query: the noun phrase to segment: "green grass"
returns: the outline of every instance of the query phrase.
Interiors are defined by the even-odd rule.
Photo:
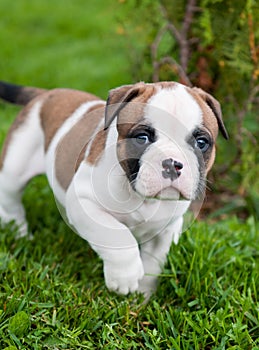
[[[55,208],[55,204],[45,187],[38,186],[34,180],[25,199],[32,201],[32,194],[40,193],[40,198],[32,225],[35,236],[31,241],[24,239],[15,241],[12,226],[6,228],[1,235],[0,269],[2,274],[0,324],[0,348],[3,349],[9,345],[14,345],[19,349],[187,349],[259,349],[259,276],[258,226],[251,217],[246,223],[241,224],[237,219],[233,218],[212,227],[204,223],[196,223],[182,237],[178,246],[173,246],[163,273],[160,278],[160,285],[157,292],[146,306],[141,305],[141,296],[120,297],[106,290],[102,275],[102,263],[82,239],[69,230],[61,220]],[[21,333],[16,334],[13,320],[22,310],[28,315],[29,321],[25,319],[25,330]],[[30,216],[33,208],[28,208]]]
[[[25,192],[24,199],[30,228],[34,235],[32,240],[15,240],[15,227],[11,224],[1,228],[0,243],[0,349],[187,349],[240,349],[259,350],[259,224],[251,217],[243,222],[233,216],[217,222],[196,222],[182,236],[178,245],[173,245],[163,272],[157,292],[146,305],[142,305],[143,297],[135,294],[124,298],[108,292],[104,284],[101,261],[84,241],[69,229],[61,219],[45,177],[39,177],[31,182]],[[130,82],[128,60],[124,36],[117,35],[117,12],[121,10],[117,1],[32,1],[27,0],[13,1],[1,0],[0,5],[1,20],[0,25],[0,65],[1,79],[17,83],[47,87],[64,86],[85,89],[106,98],[109,88]],[[0,144],[18,110],[15,106],[0,104]]]
[[[120,6],[117,0],[98,1],[90,0],[61,1],[57,0],[35,1],[24,0],[10,2],[3,0],[0,4],[1,19],[0,24],[0,45],[1,49],[0,70],[2,80],[9,80],[23,84],[37,85],[45,87],[69,87],[88,90],[103,97],[107,97],[108,90],[114,87],[131,82],[130,71],[128,63],[125,38],[118,34],[119,25],[117,20],[120,10]]]

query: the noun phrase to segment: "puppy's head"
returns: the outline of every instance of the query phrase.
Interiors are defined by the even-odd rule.
[[[190,88],[174,82],[165,82],[161,83],[147,84],[142,83],[124,86],[111,91],[107,102],[105,120],[105,128],[109,127],[113,120],[117,117],[117,126],[118,136],[117,151],[118,159],[133,189],[141,195],[147,197],[166,199],[183,199],[192,200],[201,197],[204,191],[206,175],[214,163],[215,155],[215,142],[219,129],[224,137],[229,138],[222,119],[220,104],[210,95],[198,88]]]

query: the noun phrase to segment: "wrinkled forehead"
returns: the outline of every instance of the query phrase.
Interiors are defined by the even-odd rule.
[[[120,139],[126,138],[131,129],[143,124],[148,124],[156,129],[156,133],[162,135],[167,135],[171,138],[178,139],[186,139],[186,137],[190,137],[195,130],[204,127],[209,131],[213,139],[216,139],[218,131],[218,126],[216,118],[211,109],[195,91],[180,84],[175,83],[163,86],[158,84],[157,88],[150,84],[146,86],[145,92],[136,97],[133,102],[126,103],[122,108],[118,104],[119,116],[117,120],[117,126]]]
[[[174,137],[184,138],[192,133],[196,129],[202,127],[204,124],[203,112],[199,104],[196,100],[187,90],[184,86],[176,84],[173,87],[162,89],[152,96],[149,100],[145,108],[145,119],[152,124],[155,129],[166,136],[174,135]]]

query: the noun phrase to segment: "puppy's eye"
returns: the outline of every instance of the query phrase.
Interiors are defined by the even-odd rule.
[[[207,151],[210,146],[210,142],[206,137],[202,136],[203,137],[197,137],[195,143],[195,147],[200,149],[203,153]]]
[[[128,135],[128,138],[132,140],[134,142],[135,146],[141,146],[146,147],[150,145],[152,143],[156,141],[155,130],[150,126],[145,125],[141,126],[139,127],[130,131]]]
[[[140,133],[134,136],[134,137],[137,143],[141,145],[145,145],[151,142],[150,139],[149,135],[146,133]]]

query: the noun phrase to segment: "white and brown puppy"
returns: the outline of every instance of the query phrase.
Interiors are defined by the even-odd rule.
[[[220,105],[212,96],[197,88],[189,88],[174,82],[164,82],[152,84],[139,83],[120,87],[111,91],[106,102],[88,93],[67,89],[58,89],[47,91],[42,89],[23,87],[0,82],[0,97],[9,102],[25,105],[12,126],[5,142],[0,162],[0,217],[3,223],[13,220],[18,224],[21,235],[27,233],[27,227],[24,210],[21,202],[22,190],[29,180],[36,175],[46,173],[51,187],[57,200],[63,208],[68,222],[92,247],[103,260],[105,280],[108,288],[123,294],[136,291],[143,291],[148,295],[155,288],[157,277],[161,270],[172,241],[177,242],[181,233],[184,215],[193,199],[201,197],[205,189],[206,174],[214,162],[215,154],[215,142],[219,129],[225,138],[228,137],[222,119]]]

